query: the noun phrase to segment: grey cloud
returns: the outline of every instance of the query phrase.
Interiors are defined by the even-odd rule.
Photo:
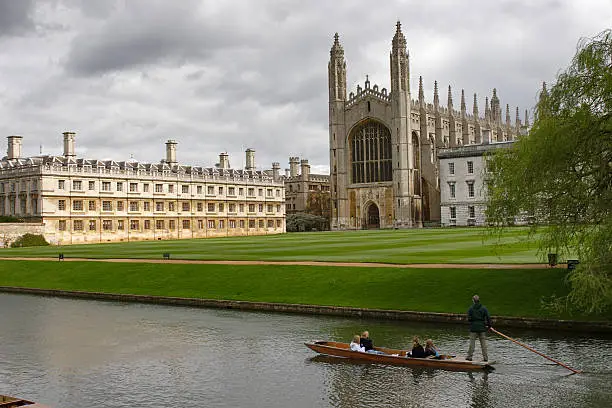
[[[100,25],[79,34],[74,40],[66,62],[67,69],[76,75],[91,76],[158,63],[177,65],[191,61],[201,61],[209,58],[212,52],[225,48],[245,44],[250,37],[234,29],[221,19],[212,18],[204,19],[199,18],[198,11],[199,1],[183,1],[176,3],[161,1],[131,1],[122,9],[116,8],[108,20]]]
[[[259,167],[278,160],[284,168],[290,154],[308,158],[314,169],[328,165],[327,63],[334,32],[339,32],[347,60],[349,92],[369,74],[372,83],[389,88],[389,53],[397,19],[401,19],[411,58],[411,87],[415,99],[419,76],[423,74],[428,102],[432,100],[433,80],[439,80],[441,102],[446,105],[446,87],[452,83],[455,106],[459,107],[460,91],[464,87],[470,111],[474,92],[478,92],[481,115],[484,111],[484,99],[496,86],[502,102],[530,108],[542,80],[550,81],[569,62],[579,37],[599,31],[612,20],[612,7],[603,1],[587,0],[579,7],[568,2],[474,1],[455,6],[445,1],[385,3],[385,7],[374,7],[364,0],[312,1],[271,0],[260,2],[236,0],[170,1],[164,0],[46,0],[63,6],[44,9],[44,24],[62,24],[68,30],[45,33],[44,38],[11,39],[9,51],[0,56],[0,66],[10,67],[11,78],[0,80],[0,134],[24,133],[25,152],[37,153],[39,143],[56,153],[61,152],[61,130],[77,130],[77,149],[91,157],[126,159],[132,154],[139,160],[157,161],[163,157],[165,139],[178,139],[178,156],[183,163],[212,165],[221,151],[228,151],[233,166],[240,166],[246,146],[256,149]]]
[[[33,11],[34,5],[32,0],[20,0],[16,1],[12,0],[0,0],[0,36],[20,35],[32,29],[34,25],[31,15]]]

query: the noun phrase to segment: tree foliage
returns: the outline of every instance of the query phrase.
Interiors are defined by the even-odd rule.
[[[323,217],[318,216],[313,214],[303,213],[294,213],[286,216],[286,228],[287,232],[300,232],[318,230],[324,230],[328,224],[328,219]]]
[[[45,239],[43,235],[40,235],[27,233],[17,238],[14,242],[10,243],[12,248],[24,247],[41,246],[48,246],[49,244]]]
[[[557,253],[563,258],[578,256],[580,263],[578,268],[567,275],[571,290],[564,304],[588,313],[603,312],[612,308],[612,63],[612,31],[607,30],[593,38],[580,40],[577,52],[568,68],[558,75],[556,83],[548,91],[543,87],[536,109],[536,118],[529,134],[519,138],[511,149],[501,149],[491,159],[492,171],[489,183],[488,219],[500,231],[509,221],[528,215],[532,221],[531,233],[538,233],[541,251]]]

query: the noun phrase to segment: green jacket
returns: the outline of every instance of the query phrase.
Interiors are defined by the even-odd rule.
[[[470,332],[486,332],[491,325],[490,315],[486,307],[480,303],[476,302],[469,308],[468,313],[468,320],[470,323]]]

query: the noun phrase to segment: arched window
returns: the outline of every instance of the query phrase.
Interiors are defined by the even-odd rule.
[[[392,165],[391,136],[390,132],[384,125],[379,122],[371,120],[367,120],[355,127],[351,132],[349,142],[351,147],[352,183],[371,183],[392,180]]]

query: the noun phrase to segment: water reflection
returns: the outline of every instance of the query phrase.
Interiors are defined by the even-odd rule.
[[[578,334],[546,333],[531,331],[513,331],[508,334],[585,371],[582,375],[568,376],[566,371],[501,338],[489,337],[490,354],[498,363],[495,372],[464,373],[420,367],[386,366],[315,355],[303,342],[318,339],[348,341],[353,334],[368,329],[375,343],[395,348],[407,347],[414,335],[433,338],[444,351],[466,353],[468,344],[467,331],[462,327],[340,318],[290,315],[88,301],[0,294],[0,392],[30,398],[58,408],[193,406],[224,407],[487,407],[513,406],[522,407],[553,406],[612,407],[610,362],[612,357],[610,337],[587,338]]]
[[[489,373],[485,371],[481,373],[475,374],[471,372],[467,373],[469,378],[470,386],[471,402],[470,407],[477,408],[485,408],[492,407],[491,398],[491,391],[489,385],[488,379]]]

